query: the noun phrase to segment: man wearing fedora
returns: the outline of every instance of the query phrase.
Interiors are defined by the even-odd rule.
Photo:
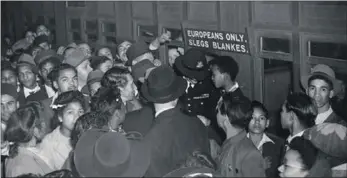
[[[29,55],[24,53],[20,57],[17,64],[17,68],[18,78],[21,85],[20,88],[19,94],[19,98],[25,98],[25,100],[19,100],[20,104],[20,105],[24,105],[26,102],[31,101],[40,101],[48,98],[48,95],[46,90],[44,86],[41,86],[37,80],[39,73],[38,69],[35,63],[33,58]]]
[[[150,163],[150,159],[149,148],[146,143],[139,140],[130,138],[120,133],[97,129],[92,129],[83,133],[80,138],[79,138],[74,151],[74,164],[79,176],[84,177],[143,177]]]
[[[341,83],[335,77],[335,72],[329,66],[322,64],[318,64],[311,69],[311,74],[301,77],[301,83],[305,89],[307,94],[313,101],[318,110],[318,114],[315,121],[316,125],[323,123],[337,123],[343,125],[347,125],[346,121],[345,121],[334,112],[331,106],[331,98],[335,95],[339,93],[341,88]]]
[[[178,98],[185,92],[188,83],[181,77],[177,76],[169,66],[160,66],[152,70],[144,84],[142,85],[141,90],[142,94],[148,101],[153,102],[155,110],[155,118],[153,122],[151,130],[147,134],[144,139],[144,141],[149,143],[151,152],[151,162],[145,177],[161,177],[175,169],[177,165],[184,161],[189,154],[196,150],[209,153],[209,142],[206,128],[203,124],[197,117],[193,117],[185,114],[177,107]]]

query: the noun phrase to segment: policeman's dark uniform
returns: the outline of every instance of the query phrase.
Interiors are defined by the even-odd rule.
[[[195,84],[190,83],[187,79],[188,85],[186,93],[179,98],[179,105],[184,113],[191,115],[201,115],[211,120],[212,126],[211,128],[215,128],[217,123],[216,118],[215,109],[218,101],[221,95],[219,90],[215,88],[210,77],[210,74],[204,52],[194,48],[190,48],[183,56],[179,56],[175,61],[175,67],[179,73],[186,78],[193,79],[199,81]],[[220,136],[215,131],[215,129],[212,129],[210,133],[210,137],[214,139],[219,143],[222,143]]]

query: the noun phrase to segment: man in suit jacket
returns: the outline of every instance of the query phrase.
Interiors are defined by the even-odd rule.
[[[179,98],[184,92],[187,86],[186,81],[182,78],[177,76],[171,68],[167,66],[161,66],[154,69],[149,75],[146,81],[142,86],[141,91],[144,97],[149,101],[154,103],[155,115],[154,122],[151,129],[147,134],[143,140],[150,145],[151,155],[151,163],[145,177],[161,177],[175,169],[177,165],[184,162],[187,156],[196,150],[209,153],[209,142],[206,128],[198,118],[189,116],[182,113],[180,109],[176,107]]]
[[[315,121],[316,125],[323,123],[335,123],[347,126],[346,122],[334,112],[331,106],[331,101],[332,97],[339,93],[341,90],[342,85],[339,80],[335,79],[335,72],[328,66],[323,64],[319,64],[311,69],[311,73],[308,75],[302,76],[301,83],[306,90],[307,95],[310,97],[317,108],[318,114]]]
[[[226,94],[230,94],[234,98],[244,98],[244,95],[240,88],[239,84],[236,81],[236,75],[237,77],[239,71],[239,67],[237,63],[232,57],[228,56],[219,56],[210,61],[209,64],[212,73],[212,77],[211,78],[213,83],[216,88],[221,89],[221,94],[220,98],[216,100],[217,104],[216,105],[220,104],[222,100],[222,96]],[[223,131],[218,126],[216,119],[211,119],[213,125],[224,140],[225,139],[225,135]],[[214,116],[217,114],[214,109]]]
[[[24,105],[26,102],[31,101],[40,101],[45,99],[48,98],[47,92],[45,88],[46,87],[41,86],[37,81],[38,74],[38,70],[33,58],[30,55],[26,54],[22,54],[19,58],[17,65],[18,78],[21,85],[19,93],[19,98],[26,98],[23,100],[18,100],[21,102],[20,105]]]
[[[77,71],[74,67],[68,64],[60,64],[53,69],[51,73],[50,73],[53,85],[57,90],[56,94],[52,97],[41,101],[41,103],[44,109],[43,110],[43,114],[47,120],[49,126],[53,126],[51,124],[52,119],[54,116],[54,112],[51,106],[60,93],[66,92],[67,91],[78,90],[78,86]],[[88,109],[89,107],[89,101],[86,96],[86,105]]]
[[[137,132],[141,133],[142,136],[144,136],[148,133],[152,126],[154,120],[154,116],[155,112],[153,106],[149,104],[145,104],[140,110],[136,110],[128,113],[126,114],[125,119],[123,123],[123,129],[127,132]]]
[[[223,143],[220,154],[217,160],[218,170],[217,172],[224,177],[265,177],[265,162],[260,152],[254,145],[251,140],[247,138],[246,128],[251,118],[252,110],[250,101],[245,98],[233,98],[231,94],[229,94],[224,96],[218,108],[217,119],[218,124],[225,132],[227,136],[227,140]]]

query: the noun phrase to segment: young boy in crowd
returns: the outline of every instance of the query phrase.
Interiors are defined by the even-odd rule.
[[[25,102],[32,101],[40,101],[45,99],[48,98],[47,92],[45,88],[45,87],[39,85],[38,81],[37,80],[38,74],[38,70],[33,58],[29,55],[25,54],[22,54],[17,64],[17,70],[19,82],[21,83],[21,88],[19,94],[25,97]],[[20,103],[22,105],[26,103]]]
[[[223,144],[221,150],[219,157],[217,160],[218,168],[218,172],[221,176],[226,177],[265,177],[265,163],[263,158],[260,152],[254,145],[251,140],[247,138],[246,129],[251,119],[252,115],[252,110],[250,101],[244,97],[240,98],[234,98],[230,93],[222,97],[223,98],[218,108],[217,119],[218,125],[225,131],[226,135],[226,139]]]
[[[55,52],[50,50],[46,50],[48,51],[42,51],[35,59],[35,61],[38,66],[40,75],[43,78],[44,86],[47,92],[49,98],[54,96],[55,94],[55,92],[53,88],[51,80],[48,78],[48,74],[52,71],[54,67],[59,65],[61,63],[62,59],[55,55],[54,56]]]
[[[253,112],[251,121],[249,123],[247,136],[253,143],[262,154],[266,162],[266,177],[278,177],[278,171],[277,169],[280,164],[285,151],[284,144],[284,140],[274,135],[264,132],[268,127],[270,123],[268,116],[268,112],[264,105],[257,101],[252,101],[252,108]]]
[[[78,90],[81,91],[82,87],[87,84],[87,79],[89,72],[93,71],[92,70],[92,68],[90,66],[90,62],[88,59],[90,58],[85,56],[86,55],[82,50],[78,49],[77,49],[73,51],[72,51],[70,55],[65,58],[63,63],[67,63],[76,68],[78,75]]]
[[[76,69],[72,66],[68,64],[60,64],[53,69],[50,74],[54,88],[58,89],[57,90],[56,94],[52,97],[46,99],[42,101],[41,102],[44,109],[45,120],[46,119],[47,119],[51,121],[54,115],[54,112],[50,106],[54,103],[55,100],[58,96],[61,93],[69,91],[77,90],[78,84],[78,78]]]

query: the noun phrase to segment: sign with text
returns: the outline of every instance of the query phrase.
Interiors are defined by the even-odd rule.
[[[192,47],[196,47],[222,51],[231,52],[241,53],[250,55],[249,42],[248,37],[246,33],[238,33],[221,31],[207,30],[194,29],[188,28],[184,28],[185,38],[185,44],[188,46]]]

